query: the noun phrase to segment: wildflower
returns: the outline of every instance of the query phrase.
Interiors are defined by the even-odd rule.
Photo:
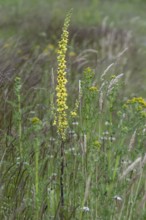
[[[84,212],[89,212],[90,211],[89,207],[84,206],[82,209]]]
[[[31,121],[33,125],[40,124],[41,122],[41,121],[38,117],[35,117],[31,118]]]
[[[110,125],[110,124],[107,120],[105,123],[106,126]]]
[[[77,115],[78,114],[74,111],[71,111],[71,115],[72,117],[76,117]]]
[[[101,143],[97,140],[95,141],[94,142],[94,146],[98,148],[102,147],[101,146]]]
[[[104,131],[103,133],[104,135],[108,135],[110,133],[108,131]]]
[[[29,165],[29,163],[24,161],[23,164],[27,166]]]
[[[77,113],[79,106],[79,102],[80,101],[76,100],[74,110],[70,112],[70,113],[73,118],[77,117]]]
[[[135,97],[127,101],[127,104],[139,104],[141,107],[146,108],[146,101],[141,97]]]
[[[71,123],[73,124],[71,125],[76,125],[80,124],[76,121]]]
[[[122,201],[122,198],[119,196],[117,195],[112,198],[115,199],[117,201]]]
[[[88,89],[93,92],[97,92],[98,90],[96,86],[93,86]]]
[[[112,136],[111,136],[109,140],[112,142],[116,140],[116,138]]]
[[[57,112],[55,120],[55,124],[57,125],[57,130],[62,139],[65,139],[65,132],[67,128],[68,124],[67,118],[67,114],[66,112],[68,108],[67,103],[66,105],[67,99],[67,94],[66,85],[67,81],[66,76],[66,58],[65,60],[66,55],[68,39],[69,31],[68,33],[68,28],[70,20],[71,13],[69,13],[66,18],[64,24],[63,31],[60,42],[59,43],[59,47],[57,52],[58,56],[57,59],[58,63],[57,76],[57,85],[56,89],[57,95],[56,93],[57,98],[56,103],[57,101]]]
[[[111,78],[111,79],[115,79],[116,77],[116,75],[112,75]]]
[[[55,138],[51,137],[50,136],[50,140],[49,138],[50,142],[54,142],[55,140]]]
[[[74,130],[70,130],[69,133],[71,135],[72,135],[76,132]]]
[[[47,189],[49,196],[52,190],[52,188],[47,188]]]

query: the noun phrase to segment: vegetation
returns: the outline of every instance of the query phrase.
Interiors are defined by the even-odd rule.
[[[113,9],[107,10],[110,1],[87,1],[83,4],[82,13],[76,1],[71,1],[67,4],[57,1],[16,1],[0,1],[3,12],[10,11],[9,16],[2,15],[1,23],[0,61],[1,65],[0,80],[0,96],[1,100],[0,109],[0,170],[1,174],[0,185],[0,219],[17,220],[21,219],[44,220],[68,220],[72,219],[81,220],[97,219],[110,220],[144,220],[146,216],[146,191],[145,187],[146,169],[146,155],[145,151],[146,137],[146,106],[144,82],[146,81],[145,74],[145,64],[144,59],[145,49],[140,40],[144,36],[140,24],[131,25],[132,33],[128,30],[129,26],[125,19],[122,24],[120,18],[123,9],[132,10],[128,8],[131,4],[133,8],[132,14],[136,10],[140,10],[137,6],[139,1],[113,3]],[[102,14],[106,11],[109,16],[109,22]],[[115,14],[111,16],[111,10],[115,10]],[[50,14],[45,13],[49,6]],[[98,13],[91,16],[99,7]],[[137,29],[141,30],[138,34],[134,34]],[[115,27],[110,23],[115,20]],[[131,21],[135,22],[133,17],[131,13]],[[64,14],[69,11],[65,19]],[[32,19],[35,13],[36,20]]]

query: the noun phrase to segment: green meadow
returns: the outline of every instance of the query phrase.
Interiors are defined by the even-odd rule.
[[[68,0],[0,0],[0,133],[0,220],[146,220],[146,214],[146,109],[146,64],[145,60],[146,54],[146,4],[144,0],[118,0],[88,0],[84,1]]]

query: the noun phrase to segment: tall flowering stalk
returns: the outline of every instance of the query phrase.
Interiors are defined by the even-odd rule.
[[[61,136],[62,140],[65,140],[65,133],[68,125],[67,116],[66,110],[68,109],[67,102],[67,92],[66,85],[67,81],[66,76],[66,55],[68,40],[68,34],[69,36],[68,27],[70,22],[71,12],[69,12],[66,17],[63,28],[63,33],[62,31],[61,39],[59,42],[58,55],[57,59],[58,63],[57,75],[57,85],[56,89],[57,95],[56,93],[57,99],[57,113],[55,122],[57,126],[57,130],[59,135]]]
[[[62,31],[61,39],[59,42],[58,55],[57,59],[58,63],[57,76],[56,97],[57,109],[56,118],[54,122],[55,123],[57,127],[57,131],[61,139],[60,155],[61,159],[60,166],[60,202],[61,206],[60,213],[60,219],[64,219],[64,211],[63,213],[64,205],[64,171],[65,167],[64,163],[64,144],[66,137],[66,130],[68,125],[67,116],[67,108],[68,110],[67,101],[67,92],[66,85],[67,81],[66,76],[66,68],[67,70],[66,63],[66,54],[68,41],[69,31],[68,33],[69,22],[70,24],[71,11],[67,14]]]

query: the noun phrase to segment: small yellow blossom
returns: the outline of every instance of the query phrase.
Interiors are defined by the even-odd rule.
[[[116,77],[116,75],[111,75],[111,79],[115,79]]]
[[[93,142],[95,143],[93,143],[95,147],[99,148],[100,150],[101,144],[97,139],[96,141]]]
[[[32,124],[37,125],[35,124],[40,124],[41,122],[41,121],[38,117],[34,117],[30,119],[32,123]]]
[[[73,118],[77,117],[78,114],[77,113],[79,106],[79,102],[80,101],[76,100],[74,110],[70,112],[72,118],[73,116]]]
[[[77,115],[78,114],[74,111],[71,111],[71,115],[72,117],[76,117]]]
[[[96,86],[93,86],[89,88],[90,91],[97,92],[98,90]]]

